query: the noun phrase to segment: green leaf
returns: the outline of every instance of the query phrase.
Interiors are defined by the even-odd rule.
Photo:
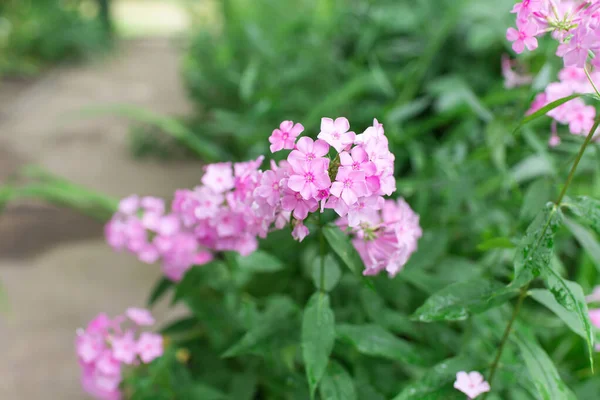
[[[477,246],[477,250],[482,251],[486,251],[494,249],[511,249],[515,247],[515,246],[509,238],[503,237],[497,237],[495,238],[488,239],[481,243]]]
[[[431,358],[431,354],[397,337],[388,331],[377,325],[368,324],[366,325],[359,325],[341,324],[336,326],[336,334],[339,339],[350,344],[363,354],[398,361],[410,365],[423,366],[428,364]]]
[[[193,317],[185,317],[172,322],[167,325],[160,330],[161,334],[169,336],[185,333],[198,327],[200,323],[196,317],[192,316]]]
[[[240,269],[260,273],[267,273],[279,271],[285,268],[285,265],[278,259],[272,255],[262,250],[259,250],[247,256],[237,255],[237,264]]]
[[[315,286],[317,289],[329,292],[337,285],[342,275],[342,272],[335,257],[328,253],[325,258],[324,279],[324,285],[321,289],[321,258],[317,257],[313,259],[313,263],[311,276]]]
[[[554,234],[558,229],[563,219],[560,209],[553,205],[548,205],[538,216],[530,226],[517,251],[514,264],[516,277],[511,286],[522,287],[536,277],[541,276],[545,281],[546,285],[555,298],[557,302],[569,312],[573,313],[580,320],[586,334],[586,340],[588,348],[590,364],[593,370],[593,337],[585,300],[580,287],[564,280],[552,266],[554,242]]]
[[[253,348],[263,342],[267,341],[279,332],[281,328],[289,325],[290,321],[297,310],[296,306],[290,299],[283,297],[272,300],[258,322],[236,343],[221,356],[225,358],[237,356],[251,352]]]
[[[452,398],[457,392],[453,387],[452,383],[456,380],[456,373],[459,371],[470,371],[476,369],[477,366],[472,357],[457,357],[445,360],[433,367],[420,378],[406,385],[402,391],[392,400],[421,400],[425,399],[432,400],[444,400]],[[458,392],[459,398],[464,399],[464,395]]]
[[[185,398],[191,399],[214,400],[229,400],[228,396],[223,393],[217,389],[205,384],[201,383],[194,383],[191,387],[187,388],[182,395]]]
[[[551,359],[537,342],[532,333],[524,327],[520,327],[512,336],[512,339],[520,349],[521,356],[525,362],[531,378],[542,400],[576,400],[576,397],[561,379]]]
[[[352,378],[342,366],[336,362],[332,361],[329,365],[323,378],[320,388],[320,396],[322,400],[357,400],[357,397]]]
[[[359,255],[352,244],[348,236],[338,227],[334,225],[328,225],[323,228],[324,235],[331,248],[354,274],[361,276],[364,269],[364,265]]]
[[[565,218],[564,221],[565,225],[573,234],[579,243],[585,250],[588,254],[595,265],[598,271],[600,272],[600,244],[594,234],[584,227],[580,225],[571,219]]]
[[[174,287],[174,283],[165,277],[160,277],[157,281],[152,289],[147,302],[147,307],[150,308],[166,294],[170,288]]]
[[[518,282],[522,286],[541,274],[545,270],[550,269],[554,245],[554,234],[558,229],[562,221],[562,212],[552,205],[548,205],[536,218],[529,226],[525,235],[518,246],[514,262],[515,276]]]
[[[596,233],[600,235],[600,200],[595,199],[585,196],[582,196],[572,199],[567,198],[562,204],[572,211],[574,214],[583,219],[583,221],[593,229]]]
[[[550,103],[531,114],[523,118],[513,132],[513,134],[517,132],[522,126],[536,119],[545,115],[549,112],[567,102],[576,98],[582,97],[582,94],[575,94],[556,100]]]
[[[552,186],[549,180],[545,179],[540,179],[532,183],[527,189],[524,196],[523,203],[520,212],[520,219],[525,221],[530,220],[535,217],[539,210],[543,208],[544,206],[552,196],[553,192]]]
[[[305,309],[302,324],[302,335],[301,340],[303,357],[306,369],[306,373],[312,399],[319,383],[325,372],[334,343],[335,339],[335,327],[334,314],[330,307],[328,295],[323,293],[315,293],[309,300]]]
[[[504,303],[514,296],[518,291],[507,287],[499,282],[487,279],[478,278],[468,281],[455,283],[450,285],[431,296],[426,301],[420,308],[416,310],[412,317],[414,319],[423,322],[430,322],[446,320],[463,320],[474,314],[483,312],[491,308],[496,307]]]
[[[561,305],[557,302],[554,296],[550,291],[543,289],[533,289],[528,292],[532,298],[550,310],[566,323],[571,330],[583,338],[587,340],[593,332],[586,332],[584,325],[577,315],[568,311]],[[572,291],[577,294],[580,299],[584,301],[583,291],[577,283],[569,281],[564,281],[570,286]]]

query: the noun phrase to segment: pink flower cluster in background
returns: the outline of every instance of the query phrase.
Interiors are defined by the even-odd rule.
[[[118,211],[106,227],[107,242],[117,250],[127,250],[136,254],[141,261],[152,263],[161,260],[165,276],[177,282],[192,265],[200,265],[211,261],[215,252],[234,251],[246,256],[258,248],[258,239],[266,237],[270,231],[290,226],[295,239],[301,241],[309,234],[309,228],[304,223],[311,213],[322,212],[326,209],[333,209],[350,229],[355,244],[366,264],[365,274],[374,274],[384,269],[394,276],[416,248],[416,241],[421,234],[417,217],[406,203],[385,203],[383,196],[390,196],[396,189],[394,171],[394,156],[390,151],[383,127],[377,120],[361,134],[351,131],[347,118],[323,118],[316,141],[307,136],[298,137],[304,130],[303,125],[288,121],[282,122],[269,138],[271,152],[289,150],[286,160],[270,163],[268,169],[260,169],[264,156],[250,162],[236,163],[228,162],[206,165],[200,185],[192,189],[179,190],[175,193],[170,212],[166,214],[164,203],[156,198],[131,196],[121,201]]]
[[[583,69],[590,52],[594,54],[600,50],[600,0],[585,0],[581,1],[565,0],[524,0],[515,5],[511,12],[516,14],[516,29],[512,27],[507,30],[507,39],[512,42],[513,50],[517,53],[522,53],[526,48],[531,51],[538,47],[537,37],[549,32],[559,43],[556,54],[564,60],[565,66],[576,66]]]
[[[154,319],[148,310],[136,308],[129,308],[125,314],[111,319],[105,314],[100,314],[90,322],[85,330],[81,329],[77,332],[76,345],[76,351],[82,371],[82,385],[85,391],[95,398],[103,400],[117,400],[122,398],[119,386],[122,380],[122,369],[128,365],[148,364],[163,354],[163,337],[157,334],[148,332],[139,332],[142,327],[154,325]]]
[[[574,94],[593,93],[594,91],[592,84],[587,78],[584,70],[573,66],[569,66],[562,69],[559,73],[559,81],[550,83],[543,92],[536,96],[527,114],[531,114],[548,104],[552,102]],[[581,98],[575,98],[547,112],[547,115],[554,119],[552,134],[550,140],[550,145],[555,146],[559,144],[560,140],[556,132],[556,123],[560,124],[567,125],[571,134],[586,136],[592,127],[596,116],[596,111],[594,107],[586,104]],[[590,72],[590,76],[593,81],[600,79],[600,72],[594,70]]]
[[[600,74],[592,69],[600,67],[600,0],[584,0],[580,1],[564,0],[524,0],[515,5],[512,11],[516,16],[516,28],[507,28],[507,39],[513,43],[513,50],[517,53],[522,53],[524,49],[533,50],[537,49],[537,37],[549,32],[559,43],[556,54],[564,60],[564,69],[559,72],[559,81],[550,83],[543,92],[537,95],[527,113],[530,114],[556,100],[575,94],[594,93],[594,88],[591,82],[598,81]],[[587,135],[594,124],[596,113],[595,108],[586,104],[581,98],[575,98],[548,112],[547,115],[553,118],[552,132],[549,142],[550,146],[555,146],[561,143],[557,132],[557,124],[567,125],[570,132],[576,135]],[[513,87],[522,83],[521,78],[503,64],[503,69],[507,87]],[[584,68],[589,72],[588,77]]]

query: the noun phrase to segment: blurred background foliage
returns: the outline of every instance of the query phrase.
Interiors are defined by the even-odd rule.
[[[108,0],[3,0],[0,4],[0,75],[29,75],[37,73],[40,69],[49,64],[76,59],[104,48],[108,45],[110,29],[107,8]]]
[[[285,118],[304,123],[308,135],[316,136],[321,116],[346,116],[358,132],[368,127],[374,116],[383,122],[396,158],[398,191],[420,215],[425,234],[414,257],[397,279],[373,278],[374,291],[343,269],[339,260],[327,261],[333,271],[331,301],[339,328],[334,357],[335,376],[342,384],[350,374],[357,399],[451,399],[459,395],[450,387],[454,376],[439,370],[478,369],[485,371],[510,314],[509,303],[460,322],[424,324],[409,317],[433,293],[455,282],[511,281],[514,247],[530,223],[547,202],[555,199],[583,138],[562,133],[563,143],[555,149],[548,149],[549,123],[544,117],[514,132],[536,92],[555,79],[561,63],[543,43],[537,54],[519,58],[522,65],[536,76],[532,86],[508,90],[503,87],[499,59],[510,50],[505,38],[513,0],[432,0],[243,0],[185,1],[194,25],[181,68],[195,113],[174,118],[152,115],[129,106],[92,111],[117,113],[143,123],[134,128],[133,149],[140,155],[170,153],[209,161],[242,160],[266,153],[268,135]],[[302,253],[285,230],[267,238],[253,263],[232,255],[205,268],[195,268],[174,291],[174,302],[186,302],[193,315],[164,329],[174,344],[167,356],[127,380],[141,400],[147,393],[212,398],[308,399],[299,346],[300,311],[314,289],[313,271],[318,245],[310,236]],[[0,4],[0,43],[12,56],[0,62],[6,72],[19,63],[58,59],[104,42],[99,20],[84,17],[83,2],[46,1],[48,14],[38,11],[19,21],[20,0]],[[532,327],[566,383],[583,399],[596,399],[600,384],[588,366],[584,342],[548,310],[528,300],[521,320]],[[597,235],[573,218],[557,236],[554,267],[589,292],[598,281],[600,254]],[[88,212],[96,206],[110,213],[115,202],[38,172],[33,177],[39,190],[13,187],[0,192],[0,201],[32,195]],[[515,348],[508,348],[490,400],[536,398],[532,380]],[[585,156],[569,194],[600,196],[600,150],[592,145]],[[37,36],[41,29],[64,19],[66,25],[83,29],[77,43],[61,41],[61,35]],[[419,384],[428,367],[441,365],[427,382],[438,388],[433,391]],[[185,153],[178,153],[163,136],[185,145]],[[163,293],[170,285],[160,282],[153,295]]]

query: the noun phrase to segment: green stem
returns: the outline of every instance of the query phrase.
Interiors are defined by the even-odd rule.
[[[494,360],[491,366],[490,373],[488,379],[488,383],[491,385],[501,357],[504,348],[510,335],[513,325],[516,320],[521,308],[525,298],[526,298],[529,285],[527,285],[521,289],[521,293],[519,297],[510,320],[504,332],[501,340]],[[488,396],[484,396],[484,398]]]
[[[326,248],[325,237],[323,231],[324,226],[322,223],[321,213],[319,217],[321,223],[320,226],[320,291],[325,293],[325,266]]]
[[[511,332],[512,327],[518,316],[523,303],[527,295],[529,284],[521,289],[521,293],[516,304],[511,317],[508,323],[501,340],[494,360],[491,366],[488,382],[491,385],[499,364],[500,359]],[[600,123],[600,117],[594,124],[584,141],[575,159],[565,183],[555,203],[557,207],[559,207],[566,194],[567,191],[573,180],[577,168],[587,147],[591,141]],[[546,224],[542,232],[541,237],[543,237],[550,224],[550,219]],[[593,84],[590,77],[590,82]]]

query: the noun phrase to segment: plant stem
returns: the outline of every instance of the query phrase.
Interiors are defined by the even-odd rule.
[[[600,124],[600,118],[594,124],[591,129],[589,133],[586,137],[576,157],[568,177],[562,190],[555,204],[559,207],[573,179],[575,172],[582,157],[586,149],[594,135],[597,129]]]
[[[586,76],[593,88],[596,94],[596,95],[600,97],[600,93],[598,89],[592,79],[586,66],[584,69]]]
[[[521,289],[521,292],[514,309],[511,318],[508,323],[501,340],[494,360],[491,366],[488,382],[491,385],[499,364],[500,359],[511,332],[513,325],[517,318],[523,303],[527,295],[529,284]],[[600,117],[594,124],[585,139],[575,159],[565,183],[555,203],[556,206],[559,207],[566,194],[567,191],[572,182],[577,168],[587,147],[591,141],[600,123]],[[541,236],[542,238],[549,225],[549,220],[545,226]],[[590,82],[593,84],[590,77]]]
[[[326,246],[325,239],[323,231],[324,226],[322,222],[322,218],[319,214],[320,223],[321,221],[320,228],[320,286],[320,290],[323,294],[325,291],[325,268]]]
[[[526,298],[529,285],[527,285],[521,289],[521,293],[514,309],[511,317],[501,339],[497,353],[491,367],[490,372],[488,379],[488,383],[491,385],[501,357],[504,348],[510,335],[511,330],[514,323],[515,322],[525,298]]]

